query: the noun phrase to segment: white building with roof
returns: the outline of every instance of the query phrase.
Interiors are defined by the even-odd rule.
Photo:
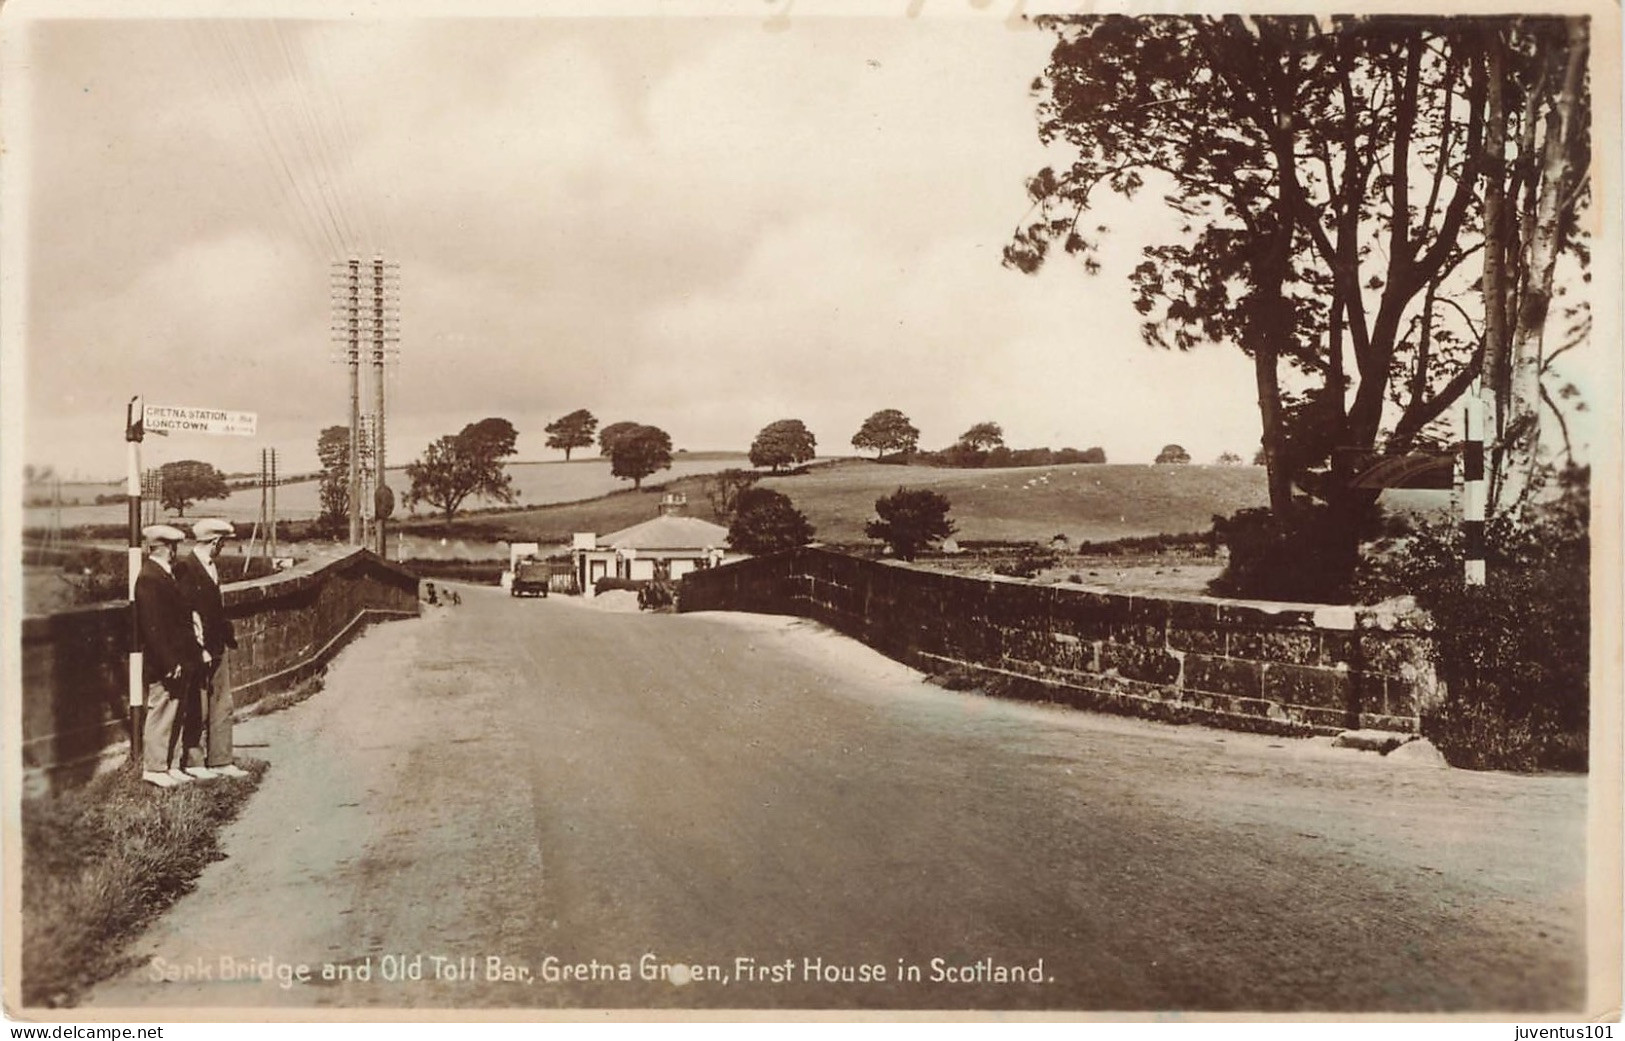
[[[727,548],[727,527],[684,515],[686,496],[668,493],[661,501],[658,516],[609,534],[577,533],[573,536],[572,555],[577,581],[585,596],[593,596],[596,581],[603,577],[676,580],[687,572],[746,557]]]

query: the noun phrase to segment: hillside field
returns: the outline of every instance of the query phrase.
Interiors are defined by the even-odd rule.
[[[783,492],[814,524],[819,540],[840,543],[864,543],[863,525],[874,516],[874,500],[901,487],[928,487],[949,497],[960,541],[1047,541],[1061,533],[1075,541],[1106,541],[1135,536],[1207,531],[1214,515],[1266,504],[1264,471],[1250,466],[1111,464],[975,470],[886,465],[864,460],[847,460],[814,467],[802,475],[763,478],[760,485]],[[456,522],[459,531],[471,527],[487,537],[559,543],[576,531],[606,533],[654,516],[663,491],[685,492],[691,516],[715,521],[701,477],[684,477],[637,492],[627,490],[587,502],[481,515]]]
[[[874,516],[874,500],[901,487],[928,488],[948,497],[960,541],[1047,541],[1062,533],[1073,541],[1106,541],[1139,536],[1207,531],[1215,514],[1229,514],[1243,508],[1268,505],[1265,475],[1262,467],[1205,465],[1079,464],[1003,469],[958,469],[894,466],[854,460],[793,477],[767,478],[761,484],[784,493],[813,523],[820,539],[835,542],[864,542],[863,525]]]
[[[630,486],[630,482],[611,476],[609,460],[595,455],[580,455],[571,461],[509,462],[506,467],[521,506],[568,502],[596,498]],[[120,523],[127,515],[122,483],[64,485],[60,521],[64,527]],[[320,513],[319,481],[307,478],[280,483],[277,489],[278,520],[311,520]],[[188,517],[220,516],[239,524],[252,524],[259,516],[261,490],[256,487],[233,491],[227,499],[201,502],[188,509]],[[749,465],[745,453],[699,452],[674,455],[672,469],[655,474],[654,482]],[[397,493],[397,514],[405,516],[404,495],[409,483],[402,468],[388,467],[388,482]],[[35,506],[24,509],[24,526],[42,528],[50,525],[53,509]],[[26,499],[48,496],[51,489],[36,485],[27,489]],[[486,508],[493,504],[477,497],[465,505],[471,508]],[[97,495],[120,497],[116,501],[95,505]],[[419,506],[419,514],[433,512],[431,508]]]

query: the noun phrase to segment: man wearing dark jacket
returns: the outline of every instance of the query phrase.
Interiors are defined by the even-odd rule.
[[[135,607],[143,652],[142,669],[147,711],[143,735],[143,780],[160,787],[169,787],[193,779],[181,769],[181,711],[201,662],[191,620],[191,610],[173,574],[174,559],[185,534],[172,526],[160,524],[143,528],[143,540],[150,553],[138,573],[135,588]]]
[[[225,611],[216,559],[224,541],[235,536],[233,525],[223,519],[207,518],[194,523],[193,534],[196,544],[192,553],[181,556],[174,573],[191,611],[192,632],[203,662],[187,721],[183,728],[186,763],[189,772],[206,777],[221,775],[242,777],[248,774],[233,763],[232,722],[233,707],[228,672],[221,669],[228,649],[237,647],[233,626]]]

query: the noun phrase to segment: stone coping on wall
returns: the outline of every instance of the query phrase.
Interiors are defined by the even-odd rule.
[[[303,593],[317,585],[322,574],[331,569],[346,570],[366,563],[399,581],[402,587],[416,587],[419,578],[406,567],[378,556],[364,547],[344,547],[340,551],[311,558],[283,571],[253,579],[226,582],[222,587],[222,599],[227,610],[239,607]],[[54,632],[65,629],[77,629],[94,616],[128,611],[130,604],[128,598],[22,618],[22,635],[25,642],[46,638]]]
[[[768,610],[814,617],[910,665],[937,674],[963,672],[999,693],[1173,719],[1288,733],[1335,734],[1353,728],[1417,733],[1422,709],[1442,693],[1432,663],[1428,619],[1406,600],[1366,607],[1119,592],[1081,584],[1040,584],[1009,576],[962,576],[903,561],[871,560],[808,547],[686,576],[679,609]]]
[[[347,547],[266,576],[222,586],[227,615],[237,621],[240,646],[230,657],[239,710],[268,692],[294,687],[320,670],[336,650],[372,620],[415,616],[418,610],[418,578],[409,570],[360,547]],[[128,742],[125,708],[127,703],[130,601],[122,600],[22,619],[20,649],[24,665],[22,754],[26,779],[33,788],[85,780],[107,748]]]

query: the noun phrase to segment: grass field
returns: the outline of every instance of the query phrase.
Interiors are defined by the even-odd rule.
[[[1135,536],[1206,531],[1214,515],[1266,504],[1263,469],[1251,467],[1119,465],[1064,465],[1047,467],[973,470],[885,465],[863,460],[845,460],[815,467],[800,475],[762,478],[762,485],[783,492],[812,522],[821,541],[864,543],[863,526],[874,516],[874,500],[903,486],[931,488],[949,497],[960,540],[1046,541],[1063,532],[1074,541],[1106,541]],[[715,521],[701,477],[685,477],[637,492],[627,490],[586,502],[548,506],[532,510],[483,514],[456,522],[454,529],[464,536],[565,543],[573,531],[607,533],[654,516],[663,490],[686,493],[690,515]]]
[[[874,501],[902,486],[931,489],[949,498],[960,541],[1047,541],[1060,533],[1076,541],[1107,541],[1136,536],[1204,531],[1210,528],[1213,516],[1268,503],[1264,471],[1261,467],[1235,466],[1111,464],[976,470],[895,466],[851,460],[796,476],[765,479],[762,484],[785,494],[812,522],[820,539],[836,542],[864,541],[863,526],[874,514]]]
[[[579,501],[609,494],[631,483],[611,476],[609,459],[593,455],[580,455],[573,461],[511,462],[505,467],[522,506]],[[120,523],[128,510],[123,500],[94,505],[96,495],[123,495],[124,487],[118,484],[64,485],[60,519],[63,527]],[[675,454],[671,469],[661,471],[649,479],[656,482],[749,465],[745,453],[695,452]],[[319,515],[319,481],[303,480],[277,486],[277,513],[280,520],[309,520]],[[188,512],[189,516],[221,516],[240,524],[253,522],[259,516],[260,492],[258,487],[234,491],[227,499],[197,503]],[[388,482],[397,492],[398,513],[404,514],[404,493],[409,485],[402,468],[389,467]],[[24,512],[25,527],[44,527],[50,524],[53,511],[46,507],[27,507]],[[28,489],[26,499],[47,495],[50,490],[35,486]],[[492,505],[477,498],[466,505],[476,508]]]

